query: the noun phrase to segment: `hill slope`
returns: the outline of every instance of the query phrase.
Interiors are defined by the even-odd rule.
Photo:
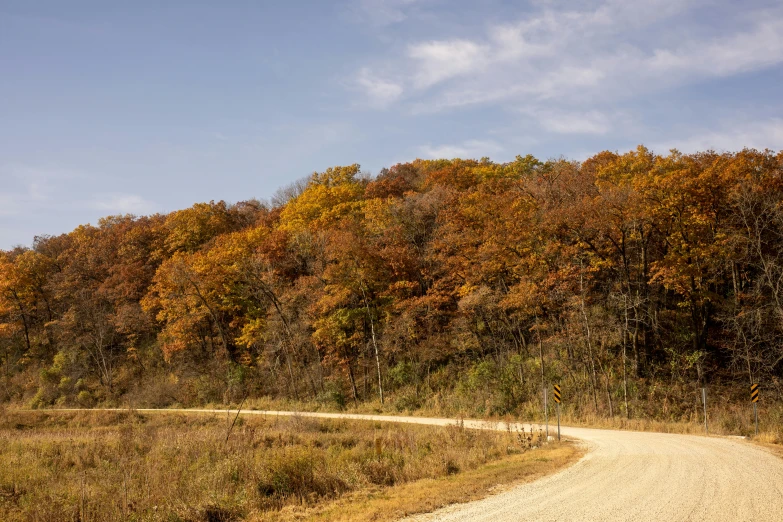
[[[39,406],[135,403],[140,406],[191,405],[237,401],[248,395],[319,403],[335,408],[368,400],[399,411],[425,408],[442,414],[541,414],[542,385],[561,382],[569,416],[625,416],[696,422],[701,411],[699,387],[705,386],[727,413],[721,418],[729,431],[749,432],[748,384],[762,382],[762,422],[779,427],[783,350],[783,155],[765,151],[656,155],[642,147],[625,154],[604,152],[582,162],[521,157],[507,164],[468,160],[421,160],[393,166],[370,179],[356,165],[332,168],[280,192],[273,202],[203,203],[167,215],[109,217],[58,237],[37,237],[32,247],[0,253],[0,399]]]

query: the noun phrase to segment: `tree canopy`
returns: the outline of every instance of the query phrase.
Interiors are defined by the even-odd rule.
[[[688,400],[661,407],[661,393],[709,384],[737,390],[762,379],[776,398],[783,396],[783,153],[745,149],[736,153],[656,154],[641,146],[627,153],[602,152],[580,163],[563,159],[541,161],[529,155],[504,164],[481,160],[417,160],[383,169],[375,178],[364,174],[356,164],[317,172],[272,202],[204,203],[165,215],[108,217],[60,236],[36,238],[32,246],[0,252],[0,362],[3,371],[0,398],[34,405],[116,403],[126,398],[149,404],[221,402],[249,394],[318,401],[392,400],[406,410],[449,396],[455,408],[488,413],[520,411],[539,400],[541,386],[558,380],[581,392],[573,408],[610,415],[676,410],[682,416],[693,410]]]

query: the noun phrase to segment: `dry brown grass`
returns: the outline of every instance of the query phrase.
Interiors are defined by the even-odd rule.
[[[355,520],[381,519],[399,506],[418,506],[424,510],[485,493],[491,486],[514,479],[519,475],[540,474],[568,462],[575,452],[561,446],[527,451],[538,443],[537,435],[464,429],[457,425],[445,428],[359,421],[321,420],[298,417],[240,416],[226,443],[231,419],[223,415],[86,411],[82,412],[18,412],[6,410],[0,419],[0,520],[172,520],[291,520],[309,516],[336,520],[335,512]]]
[[[783,404],[775,403],[759,403],[759,434],[755,435],[752,407],[750,403],[739,404],[716,401],[710,403],[708,414],[708,430],[710,435],[743,436],[753,441],[780,447],[783,453]],[[572,413],[566,404],[561,419],[563,425],[594,428],[700,435],[704,434],[703,415],[701,409],[687,417],[680,416],[664,419],[657,419],[638,416],[627,420],[622,414],[611,417],[588,412]],[[264,410],[315,411],[337,411],[322,404],[311,402],[282,401],[265,398],[259,398],[248,402],[250,408]],[[351,413],[388,414],[401,413],[388,403],[382,406],[379,402],[368,401],[343,411]],[[405,411],[405,415],[432,417],[442,417],[444,412],[435,409],[422,408]],[[520,416],[524,422],[543,422],[542,411],[529,408],[529,414]],[[512,417],[489,416],[488,420],[515,421]],[[465,418],[479,418],[468,411],[459,415]],[[556,423],[554,415],[550,414],[550,427]]]
[[[778,408],[760,413],[760,425],[759,434],[755,435],[751,408],[732,405],[712,408],[708,414],[708,431],[709,435],[743,436],[755,441],[778,445],[783,445],[783,424],[779,420],[781,413]],[[574,426],[641,431],[703,435],[705,430],[702,416],[688,421],[665,421],[646,419],[626,419],[622,417],[607,418],[595,415],[583,415],[578,417],[565,416],[562,420],[563,424]]]
[[[498,493],[516,485],[529,482],[558,470],[578,460],[583,454],[583,448],[565,442],[546,445],[533,451],[507,457],[461,474],[431,479],[425,479],[388,488],[369,488],[349,494],[334,501],[312,507],[290,506],[274,514],[267,514],[257,519],[271,522],[318,521],[351,522],[370,521],[382,522],[393,521],[413,514],[430,512],[451,504],[483,498],[491,494]]]

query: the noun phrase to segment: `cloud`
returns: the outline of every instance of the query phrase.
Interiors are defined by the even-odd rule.
[[[578,134],[601,135],[608,133],[612,127],[610,120],[607,115],[599,111],[594,110],[583,112],[576,110],[563,111],[555,110],[535,110],[530,113],[539,121],[542,128],[550,132],[558,134]]]
[[[421,153],[428,158],[439,159],[444,158],[448,159],[457,158],[464,158],[462,159],[487,157],[495,153],[503,151],[503,147],[493,141],[473,140],[469,140],[459,144],[433,146],[427,145],[420,147]]]
[[[359,71],[356,79],[356,83],[363,91],[370,106],[377,108],[385,108],[399,98],[403,92],[402,86],[389,80],[386,80],[374,75],[369,69],[365,68]]]
[[[478,42],[464,39],[438,40],[408,45],[407,55],[416,62],[413,82],[416,87],[425,88],[433,86],[445,80],[462,75],[474,75],[495,66],[552,55],[554,51],[553,44],[536,42],[525,34],[525,24],[494,26],[489,30],[486,41]]]
[[[396,70],[393,96],[384,97],[386,107],[393,103],[403,103],[414,113],[433,112],[475,105],[517,105],[523,103],[541,110],[545,108],[562,111],[578,105],[587,111],[686,84],[764,69],[783,63],[783,8],[771,9],[743,6],[743,13],[729,20],[730,26],[721,26],[704,17],[702,0],[604,0],[600,1],[538,2],[533,10],[514,21],[486,26],[479,36],[435,39],[409,42],[404,50],[381,63],[383,70]],[[593,118],[574,126],[583,132],[598,134],[605,131],[606,125]],[[562,132],[562,126],[551,119],[543,119],[544,130]],[[373,69],[365,66],[360,73],[371,79],[374,74]],[[704,9],[731,8],[726,3]]]
[[[435,41],[412,45],[408,50],[408,55],[418,62],[414,80],[416,87],[425,88],[436,84],[446,79],[466,73],[477,72],[485,61],[490,51],[489,47],[465,40],[452,40],[450,41]]]
[[[45,208],[49,210],[67,211],[83,207],[87,207],[106,212],[142,214],[153,212],[155,208],[154,204],[137,195],[117,192],[98,193],[90,197],[88,201],[75,197],[67,197],[75,193],[89,194],[99,178],[80,171],[45,166],[16,164],[0,166],[0,179],[3,183],[4,191],[0,195],[0,215],[9,216],[28,214],[35,209]]]
[[[82,173],[61,168],[20,164],[6,164],[0,166],[0,180],[2,180],[3,191],[0,195],[0,216],[12,216],[20,214],[31,209],[52,203],[61,189],[67,184],[71,184],[84,178]]]
[[[680,73],[690,74],[697,73],[703,76],[726,76],[771,66],[783,62],[783,17],[773,15],[770,19],[762,18],[757,21],[751,30],[733,35],[727,38],[720,38],[710,41],[690,41],[679,48],[671,49],[657,49],[647,62],[651,70],[661,74]]]
[[[371,25],[378,27],[390,25],[405,21],[408,17],[408,10],[422,0],[359,0],[355,7],[355,12],[362,21]]]
[[[783,119],[776,118],[758,122],[743,122],[725,123],[722,130],[697,129],[691,132],[689,136],[678,139],[668,140],[651,144],[650,148],[659,153],[664,153],[674,148],[685,153],[709,150],[714,150],[718,152],[731,152],[747,148],[779,150],[783,150]]]
[[[127,214],[142,215],[151,213],[155,211],[155,204],[135,194],[114,193],[96,195],[92,206],[97,210],[103,211],[112,214]]]

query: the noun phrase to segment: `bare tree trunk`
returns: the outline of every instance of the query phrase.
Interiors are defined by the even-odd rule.
[[[542,341],[539,336],[538,343],[540,361],[541,373],[542,383],[542,387],[546,387],[545,374],[544,362],[543,353],[543,345]]]
[[[536,316],[536,332],[538,339],[538,344],[540,363],[541,372],[542,392],[542,398],[544,402],[544,407],[546,410],[546,390],[545,369],[543,353],[543,345],[542,341],[538,322],[538,318]]]
[[[368,369],[367,364],[362,364],[361,367],[362,367],[363,379],[363,395],[365,398],[368,397]]]
[[[380,364],[379,353],[374,326],[374,321],[372,317],[368,301],[363,282],[362,281],[361,288],[365,306],[370,323],[372,343],[374,348],[376,366],[378,379],[379,393],[381,404],[384,404],[384,394]]]
[[[26,343],[27,352],[30,353],[31,349],[31,345],[29,335],[29,329],[27,320],[27,316],[22,305],[21,301],[17,295],[16,291],[12,291],[12,294],[20,312],[23,324],[25,341]]]
[[[10,395],[10,359],[11,355],[7,345],[3,344],[4,352],[4,382],[5,396],[5,400],[10,400],[11,396]]]
[[[750,346],[743,329],[737,317],[737,313],[740,311],[739,290],[736,262],[731,261],[730,265],[734,295],[734,319],[735,329],[742,338],[745,351],[745,359],[747,366],[749,380],[749,384],[753,384],[753,377],[750,353]]]
[[[227,336],[221,323],[214,311],[207,300],[202,294],[197,284],[192,279],[187,278],[188,281],[192,286],[195,291],[197,296],[207,310],[213,322],[217,328],[221,339],[221,342],[228,358],[233,360],[234,354]]]
[[[291,358],[290,354],[286,346],[286,342],[282,342],[281,345],[283,348],[285,354],[286,362],[290,380],[290,388],[292,389],[295,399],[299,401],[299,397],[292,369]]]
[[[614,416],[613,407],[613,402],[611,397],[610,384],[610,379],[609,374],[603,364],[601,364],[601,370],[604,375],[605,379],[605,391],[607,398],[609,409],[609,416],[610,418]]]
[[[101,383],[108,387],[110,393],[113,388],[113,366],[114,362],[109,349],[113,342],[112,336],[108,335],[101,324],[98,324],[99,319],[93,315],[93,325],[87,330],[88,341],[85,347],[92,358],[95,362]],[[86,324],[82,324],[82,328],[86,328]]]
[[[308,367],[305,367],[304,370],[307,376],[308,376],[308,380],[310,384],[313,395],[313,399],[316,399],[318,396],[318,392],[316,386],[315,381],[312,375],[312,373]]]
[[[588,349],[590,364],[591,381],[595,411],[598,413],[597,388],[597,379],[594,356],[592,346],[591,330],[586,310],[584,295],[583,275],[580,272],[580,306],[585,325],[586,337],[586,341]]]
[[[348,368],[349,378],[352,390],[354,405],[358,405],[358,393],[355,380],[353,369],[349,361]]]
[[[260,287],[261,292],[271,301],[277,313],[283,324],[286,340],[286,342],[282,343],[285,354],[293,391],[296,399],[299,400],[298,392],[294,383],[291,361],[291,352],[294,348],[293,334],[290,328],[288,320],[283,312],[281,304],[277,296],[267,284],[259,276],[255,278]],[[319,370],[321,365],[320,356],[316,350],[317,359],[319,364]],[[322,373],[321,375],[321,387],[323,391]],[[312,382],[312,376],[307,372],[311,380]],[[314,391],[314,398],[318,393]]]
[[[624,312],[625,324],[622,336],[622,355],[623,385],[623,394],[626,418],[630,420],[630,416],[628,402],[627,377],[627,342],[629,333],[628,329],[629,325],[627,300],[627,296],[624,296]]]

